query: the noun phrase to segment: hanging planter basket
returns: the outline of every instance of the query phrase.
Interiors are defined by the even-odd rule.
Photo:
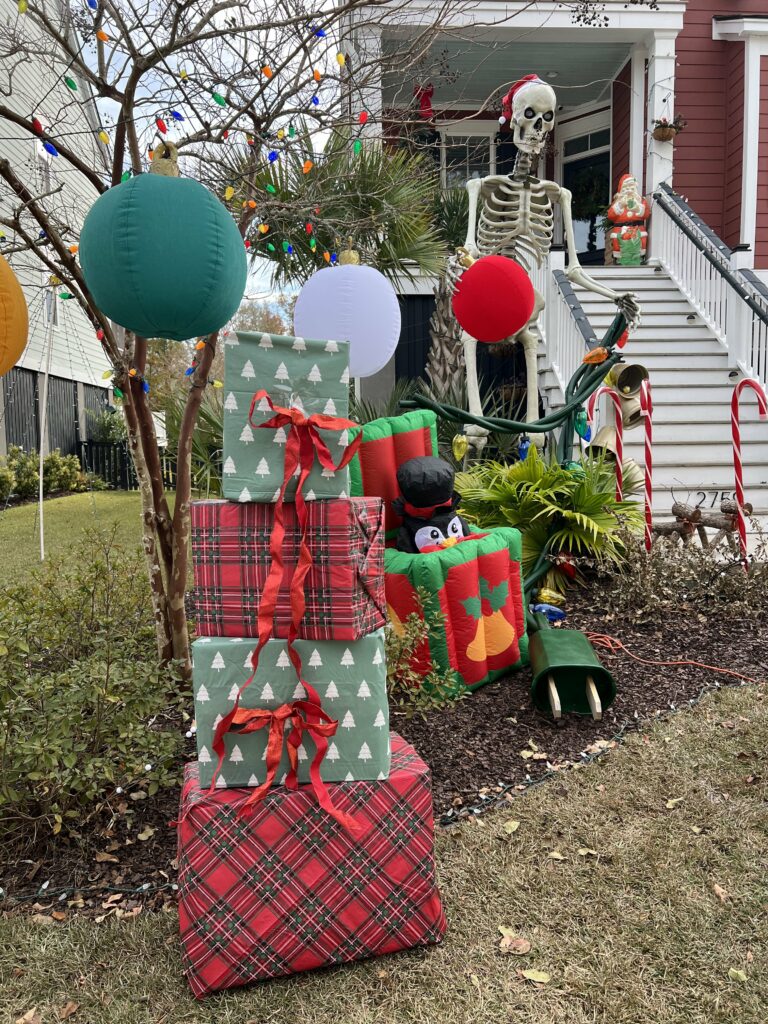
[[[652,133],[652,136],[654,140],[662,142],[672,142],[678,133],[678,130],[671,125],[660,125],[655,127]]]

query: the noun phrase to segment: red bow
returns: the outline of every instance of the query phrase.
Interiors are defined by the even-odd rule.
[[[306,540],[308,515],[302,488],[313,467],[315,456],[324,468],[334,472],[343,469],[354,456],[362,440],[361,431],[347,447],[339,463],[334,464],[327,446],[318,430],[341,430],[358,427],[351,420],[320,414],[306,415],[300,409],[275,406],[264,389],[253,394],[248,421],[255,428],[289,428],[285,448],[284,479],[275,508],[274,524],[270,539],[270,570],[264,586],[258,612],[258,642],[251,656],[252,673],[239,689],[233,709],[221,720],[215,731],[213,745],[220,758],[211,785],[212,791],[224,758],[224,736],[236,724],[261,721],[246,732],[263,727],[278,712],[244,710],[239,707],[240,696],[253,680],[257,672],[261,651],[273,634],[273,620],[284,571],[282,552],[285,529],[283,510],[286,490],[298,466],[300,471],[295,498],[296,512],[301,534],[299,559],[291,581],[290,602],[292,616],[287,639],[287,650],[299,680],[307,692],[308,700],[282,706],[278,711],[288,707],[312,708],[312,720],[296,726],[300,714],[284,715],[280,729],[280,750],[285,722],[289,716],[293,727],[289,741],[289,755],[299,747],[302,731],[309,731],[316,743],[317,753],[310,771],[311,781],[320,805],[346,827],[356,827],[349,816],[335,809],[320,776],[319,766],[327,749],[327,742],[322,731],[330,722],[333,726],[332,736],[337,725],[321,708],[319,695],[302,677],[302,661],[294,645],[305,610],[304,581],[312,564],[312,555]],[[261,424],[254,424],[252,418],[256,406],[263,398],[276,415]],[[257,788],[245,807],[250,807],[263,798],[274,776],[274,770],[266,783]],[[274,737],[270,725],[270,744]]]
[[[250,733],[269,727],[269,734],[266,752],[266,777],[264,783],[254,789],[252,794],[242,808],[241,813],[246,813],[264,798],[273,784],[285,743],[290,766],[285,783],[287,788],[294,791],[298,789],[298,749],[306,732],[315,742],[316,752],[310,767],[310,781],[320,806],[342,825],[352,830],[358,828],[357,823],[346,813],[335,808],[320,774],[320,766],[328,748],[328,738],[336,734],[338,724],[317,703],[317,694],[309,687],[314,699],[293,701],[282,705],[274,710],[237,708],[233,714],[231,731],[241,735]],[[223,735],[217,730],[213,745],[221,765],[225,752]],[[286,741],[285,728],[290,722],[291,729]]]

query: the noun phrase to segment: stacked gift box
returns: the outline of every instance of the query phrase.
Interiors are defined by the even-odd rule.
[[[223,500],[192,503],[192,549],[195,568],[193,670],[198,760],[187,767],[179,827],[180,917],[186,972],[195,995],[440,940],[445,925],[434,873],[430,773],[413,749],[389,730],[384,639],[384,510],[380,498],[348,498],[350,447],[348,348],[346,343],[243,333],[228,335],[225,357]]]

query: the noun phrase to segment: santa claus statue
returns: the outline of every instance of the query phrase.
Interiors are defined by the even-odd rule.
[[[623,266],[640,266],[644,261],[647,248],[647,231],[645,226],[650,213],[649,203],[641,196],[636,178],[628,174],[621,176],[619,190],[615,195],[607,213],[607,218],[614,226],[610,229],[609,236],[613,261]]]

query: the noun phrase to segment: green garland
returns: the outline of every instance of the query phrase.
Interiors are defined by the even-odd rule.
[[[597,365],[583,364],[579,366],[566,386],[564,406],[535,421],[529,423],[493,417],[475,416],[455,406],[436,402],[424,396],[417,396],[400,403],[403,408],[426,408],[447,419],[464,424],[470,423],[494,432],[514,434],[547,433],[562,425],[557,447],[558,460],[562,463],[569,461],[573,446],[576,418],[584,403],[601,384],[611,368],[621,360],[623,352],[615,350],[615,345],[626,329],[628,323],[623,313],[619,312],[609,328],[601,344],[608,352],[608,359]]]

